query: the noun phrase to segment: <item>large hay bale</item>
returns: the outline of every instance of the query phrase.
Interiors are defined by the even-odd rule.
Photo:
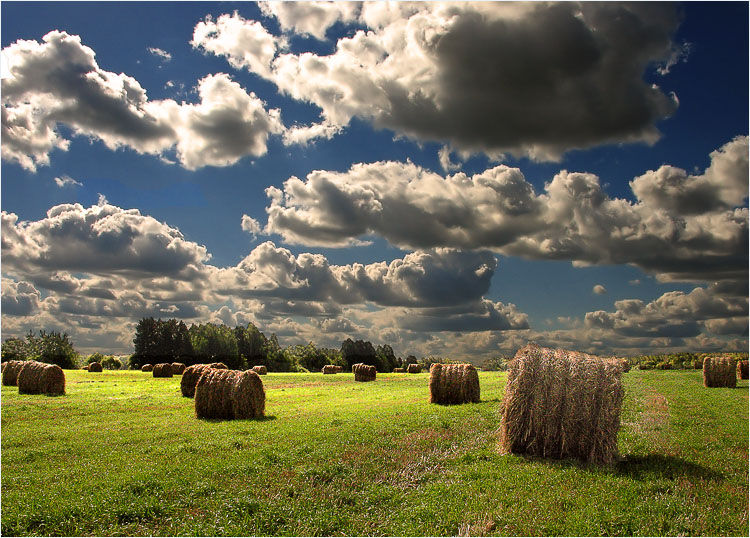
[[[259,375],[267,375],[268,371],[267,372],[267,367],[263,365],[257,365],[252,368],[252,370],[256,372]]]
[[[544,348],[531,344],[519,350],[510,362],[502,409],[500,444],[503,451],[558,459],[572,458],[594,463],[607,464],[614,462],[617,457],[617,435],[620,425],[620,415],[624,393],[622,382],[622,365],[610,360],[603,360],[595,356],[577,352]]]
[[[18,374],[23,366],[27,361],[15,360],[10,360],[5,363],[5,367],[2,372],[2,385],[7,386],[17,386],[17,378]]]
[[[97,362],[93,362],[88,365],[88,371],[91,372],[102,372],[103,370],[101,363]]]
[[[153,369],[153,365],[149,364],[144,364],[143,366],[142,364],[141,371],[144,372],[151,372]]]
[[[171,368],[173,376],[174,375],[182,375],[186,367],[185,363],[173,362],[175,363],[171,363]]]
[[[736,376],[740,379],[748,379],[748,372],[749,360],[739,360],[737,363]]]
[[[241,372],[233,370],[205,368],[195,388],[195,413],[198,418],[219,419],[235,419],[258,418],[264,416],[265,404],[265,393],[262,382],[258,374],[252,370]]]
[[[205,364],[196,364],[186,368],[182,375],[181,384],[180,383],[182,396],[191,398],[194,397],[196,385],[204,371],[210,368],[210,366]]]
[[[339,372],[341,367],[334,365],[327,364],[329,365],[324,365],[321,370],[323,374],[335,374]]]
[[[355,381],[365,382],[374,381],[376,378],[376,370],[375,366],[367,365],[363,363],[359,363],[352,366],[352,371],[354,374]]]
[[[703,381],[705,387],[736,387],[736,360],[730,357],[715,357],[709,356],[704,358],[703,365]]]
[[[406,370],[403,368],[396,367],[398,368],[394,368],[393,373],[406,373]]]
[[[408,364],[406,370],[407,373],[412,374],[421,373],[422,369],[422,368],[419,364],[415,364],[411,363],[413,364]]]
[[[173,377],[172,367],[170,363],[161,363],[153,366],[153,370],[152,371],[153,377],[158,378],[168,378]]]
[[[446,404],[478,403],[480,399],[480,388],[478,374],[476,368],[470,364],[435,364],[431,366],[429,379],[430,403]]]
[[[65,376],[63,370],[57,365],[43,363],[35,361],[26,361],[18,373],[17,380],[19,390],[19,394],[32,394],[65,395]]]
[[[225,363],[219,362],[215,363],[212,363],[208,365],[210,367],[216,369],[228,369],[228,367]]]

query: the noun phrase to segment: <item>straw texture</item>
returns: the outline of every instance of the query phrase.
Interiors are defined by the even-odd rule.
[[[2,384],[5,386],[17,386],[17,377],[22,367],[27,361],[16,360],[6,361],[2,374]]]
[[[705,387],[736,387],[737,375],[737,368],[735,359],[728,357],[715,357],[709,356],[704,358],[703,365],[703,381]]]
[[[408,364],[406,371],[407,373],[412,374],[421,373],[422,369],[420,365],[419,364],[415,364],[411,363],[413,364]]]
[[[352,366],[352,372],[354,373],[354,377],[355,381],[364,382],[374,381],[376,378],[376,370],[375,366],[367,365],[363,363],[359,363]]]
[[[259,375],[267,375],[268,371],[267,372],[267,367],[264,365],[257,365],[259,366],[255,366],[251,369],[254,371]]]
[[[182,375],[185,369],[186,369],[186,365],[184,363],[174,362],[175,363],[171,363],[171,368],[173,376],[174,375]]]
[[[144,372],[151,372],[153,369],[153,365],[149,364],[144,364],[143,366],[142,364],[141,371]]]
[[[170,363],[162,363],[154,365],[152,372],[154,378],[168,378],[173,377],[172,367]]]
[[[103,370],[101,363],[97,362],[93,362],[88,365],[88,371],[91,372],[102,372]]]
[[[259,418],[264,416],[265,404],[265,393],[262,382],[258,374],[252,370],[241,372],[233,370],[207,368],[203,372],[195,388],[195,413],[198,418],[219,419],[238,419]]]
[[[748,379],[748,370],[749,360],[741,360],[737,362],[737,368],[736,375],[738,379]]]
[[[444,364],[434,363],[430,369],[429,386],[431,403],[442,404],[478,403],[480,399],[480,388],[478,374],[476,368],[470,364]]]
[[[19,394],[32,394],[65,395],[65,376],[63,371],[59,366],[35,361],[26,361],[18,374],[17,378]]]

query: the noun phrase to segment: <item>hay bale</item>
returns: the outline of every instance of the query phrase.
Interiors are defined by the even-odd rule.
[[[622,365],[610,360],[603,360],[595,356],[577,352],[544,348],[531,344],[519,350],[510,362],[502,409],[500,444],[503,451],[558,459],[571,458],[593,463],[610,464],[617,459],[617,435],[620,425],[620,415],[624,393],[622,382]]]
[[[63,370],[57,365],[43,363],[35,361],[26,361],[18,373],[17,380],[19,390],[19,394],[32,394],[65,395],[65,376]]]
[[[341,368],[340,366],[332,365],[328,364],[323,366],[322,370],[321,370],[323,374],[335,374],[340,372]]]
[[[171,363],[171,368],[173,376],[174,375],[182,375],[186,367],[185,363],[173,362],[175,363]]]
[[[257,365],[259,366],[255,366],[251,369],[254,371],[259,375],[267,375],[268,371],[267,372],[267,367],[263,365]]]
[[[355,381],[364,382],[374,381],[376,378],[376,370],[375,366],[367,365],[363,363],[359,363],[352,366],[352,372],[354,373],[354,377]]]
[[[429,379],[430,403],[447,404],[478,403],[480,399],[480,388],[478,374],[475,367],[470,364],[435,364],[431,366]]]
[[[737,363],[736,375],[738,379],[748,379],[748,372],[749,360],[739,360]]]
[[[344,370],[343,366],[337,365],[335,366],[336,370],[336,373],[342,373]]]
[[[181,390],[182,396],[191,398],[194,397],[196,386],[203,372],[211,367],[205,364],[197,364],[188,367],[183,371],[180,387],[181,385]]]
[[[212,363],[208,365],[210,367],[216,369],[228,369],[228,366],[225,364],[221,362],[216,362],[218,363]]]
[[[7,362],[8,361],[0,363],[0,373],[4,372]]]
[[[153,377],[158,378],[168,378],[173,377],[172,367],[170,363],[161,363],[153,366],[153,370],[152,371]]]
[[[737,378],[736,373],[737,368],[735,359],[728,357],[714,357],[710,356],[704,358],[703,365],[703,381],[705,387],[736,387],[736,382]]]
[[[151,372],[153,369],[153,365],[149,364],[144,364],[143,366],[142,364],[141,371],[144,372]]]
[[[264,416],[265,404],[265,393],[262,382],[258,374],[252,370],[241,372],[233,370],[205,368],[195,388],[195,413],[198,418],[219,419],[235,419],[258,418]]]
[[[5,365],[6,365],[2,372],[2,385],[7,386],[17,386],[17,378],[18,374],[23,366],[27,361],[16,360],[6,361]]]
[[[91,372],[102,372],[103,370],[101,363],[97,362],[93,362],[88,365],[88,371]]]
[[[394,368],[393,373],[406,373],[406,370],[403,368]]]
[[[413,364],[408,364],[406,370],[407,373],[412,374],[421,373],[422,369],[422,368],[419,364],[415,364],[411,363]]]
[[[86,365],[82,367],[81,370],[88,371],[89,371],[89,365]]]

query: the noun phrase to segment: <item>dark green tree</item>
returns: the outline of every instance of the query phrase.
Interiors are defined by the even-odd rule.
[[[2,342],[1,358],[2,362],[10,360],[28,360],[28,355],[27,344],[25,340],[11,337]]]

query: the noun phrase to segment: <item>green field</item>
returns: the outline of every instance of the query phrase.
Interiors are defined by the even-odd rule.
[[[624,376],[626,391],[619,442],[622,462],[603,469],[568,461],[544,461],[497,453],[498,410],[507,376],[502,372],[480,372],[482,403],[441,407],[428,403],[427,374],[379,374],[375,383],[355,383],[351,374],[271,374],[263,377],[267,395],[265,421],[202,421],[194,418],[192,400],[180,397],[179,378],[155,379],[148,373],[125,371],[97,373],[66,371],[68,395],[61,397],[19,395],[16,387],[2,387],[2,535],[670,535],[748,535],[748,382],[740,381],[737,389],[705,389],[699,371],[632,371]]]

